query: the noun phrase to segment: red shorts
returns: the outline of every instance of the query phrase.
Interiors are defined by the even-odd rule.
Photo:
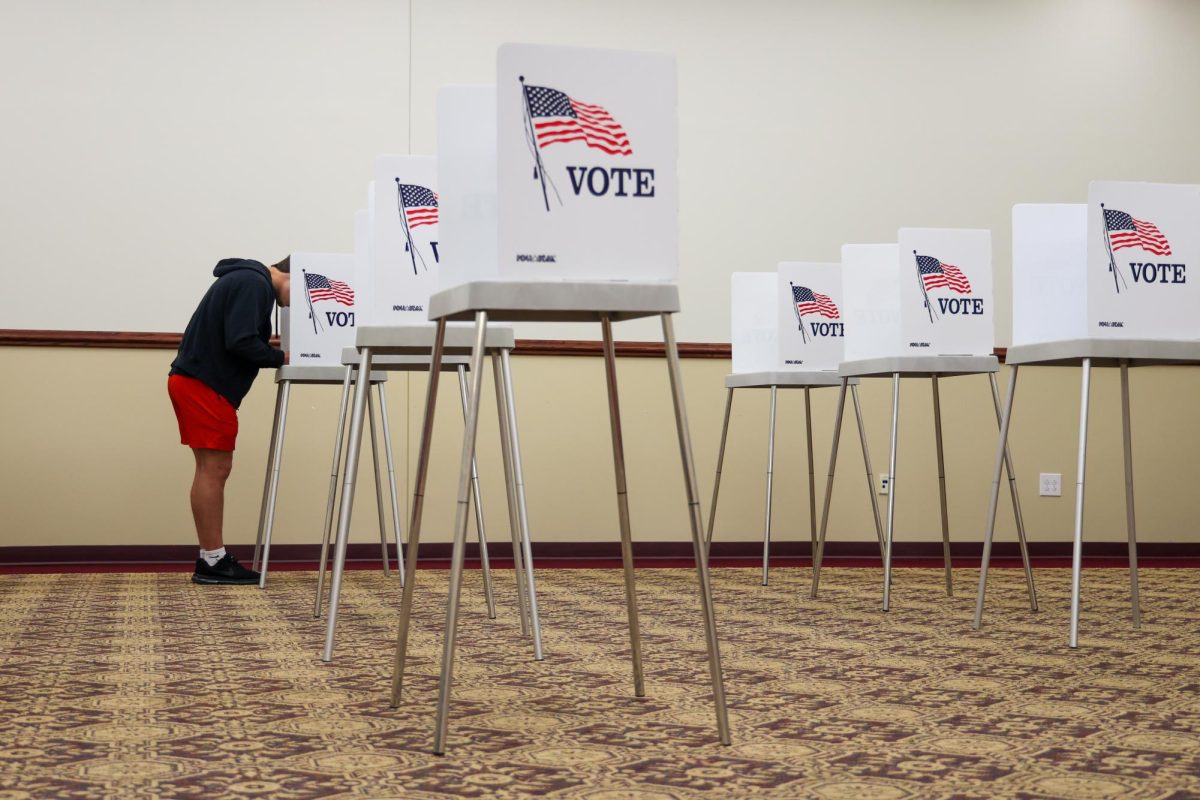
[[[236,410],[229,401],[200,380],[179,374],[173,374],[168,377],[168,391],[178,422],[182,444],[195,448],[232,452],[235,448],[235,443],[238,431],[238,420]]]

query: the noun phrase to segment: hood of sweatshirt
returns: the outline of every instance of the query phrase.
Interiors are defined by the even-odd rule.
[[[218,278],[239,270],[250,270],[258,273],[270,283],[270,274],[266,266],[257,260],[237,258],[227,258],[219,261],[213,271],[213,275]]]

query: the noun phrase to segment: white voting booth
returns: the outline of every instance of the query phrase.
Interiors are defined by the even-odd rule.
[[[994,353],[994,303],[990,231],[966,229],[906,228],[899,230],[897,244],[846,244],[842,249],[843,286],[846,322],[845,343],[846,360],[838,367],[843,383],[853,378],[890,377],[893,382],[887,518],[885,523],[883,609],[890,609],[892,553],[895,503],[901,482],[897,473],[897,437],[901,378],[931,378],[939,489],[946,594],[953,594],[945,463],[943,455],[939,378],[961,375],[988,374],[998,423],[1000,418],[999,392],[995,377],[999,365]],[[1036,600],[1011,458],[1005,447],[1004,455],[1031,604],[1036,610]],[[837,453],[836,432],[814,569],[812,596],[817,595]],[[840,418],[844,389],[837,412]]]
[[[342,404],[338,422],[315,609],[320,614],[338,475],[345,475],[338,508],[323,660],[332,660],[347,549],[364,414],[373,434],[375,426],[371,396],[359,376],[392,371],[430,371],[435,329],[427,320],[429,298],[438,280],[440,223],[437,159],[429,156],[388,155],[377,158],[368,191],[368,210],[356,215],[356,275],[369,292],[359,306],[363,314],[354,334],[337,354],[339,364],[344,364]],[[515,510],[524,504],[524,487],[510,479],[508,485],[518,590],[518,608],[523,635],[532,636],[536,659],[543,658],[527,519]],[[496,612],[477,465],[471,461],[471,489],[488,618],[496,618]],[[438,368],[457,372],[465,417],[466,413],[466,372],[472,331],[464,326],[455,328],[444,349],[449,353]],[[515,342],[511,328],[495,327],[485,343],[494,360],[507,356]],[[354,403],[350,418],[350,444],[344,471],[340,463],[343,436],[353,384]],[[504,396],[512,374],[497,367],[497,396]],[[393,497],[392,511],[403,580],[402,549],[399,542],[399,506]],[[513,424],[501,430],[505,442],[516,437],[514,409]],[[395,485],[394,462],[388,446],[388,470],[393,492]],[[371,457],[378,463],[374,443]]]
[[[356,216],[355,254],[313,253],[293,253],[290,257],[292,281],[292,305],[281,314],[281,346],[290,356],[290,363],[276,371],[277,392],[262,503],[252,564],[260,572],[260,589],[266,586],[290,395],[293,385],[344,385],[343,349],[354,342],[358,314],[365,296],[362,290],[360,217]],[[371,418],[371,436],[382,563],[386,575],[390,572],[386,521],[374,412]],[[384,399],[385,374],[373,372],[369,380],[378,395],[385,450],[390,474],[394,474],[390,431]],[[399,557],[398,498],[393,479],[390,483],[394,533]],[[335,484],[331,478],[329,499],[331,503]],[[326,531],[331,517],[326,513]],[[341,448],[339,437],[334,450]]]
[[[444,87],[438,97],[438,139],[442,258],[438,292],[429,301],[429,316],[438,326],[418,461],[407,574],[401,608],[392,695],[393,705],[400,703],[414,593],[423,489],[427,474],[437,393],[437,370],[450,320],[475,321],[468,423],[464,438],[433,752],[445,752],[465,537],[470,462],[474,453],[485,339],[491,322],[588,321],[601,323],[603,337],[636,696],[645,695],[642,667],[612,329],[612,322],[650,316],[661,317],[674,400],[720,741],[730,741],[696,482],[671,317],[679,309],[677,287],[671,282],[678,270],[677,104],[675,59],[667,55],[507,44],[498,51],[496,86]],[[520,453],[515,447],[505,453],[505,462],[521,484]]]
[[[841,310],[842,282],[838,263],[781,262],[775,272],[733,273],[731,280],[731,329],[732,373],[725,380],[727,393],[706,542],[711,547],[727,438],[735,389],[770,388],[770,403],[762,577],[762,584],[768,583],[773,497],[773,472],[778,389],[803,389],[805,400],[805,424],[809,472],[810,544],[815,552],[817,528],[810,389],[842,384],[836,370],[841,361],[845,325]],[[874,480],[862,424],[856,379],[851,384],[868,478],[869,499],[875,512],[876,532],[883,543],[872,484]]]
[[[1074,527],[1072,593],[1068,642],[1071,648],[1078,646],[1087,425],[1092,367],[1119,367],[1121,376],[1123,434],[1133,626],[1140,626],[1128,368],[1147,365],[1194,365],[1200,362],[1200,290],[1193,271],[1200,259],[1200,186],[1098,181],[1089,184],[1088,204],[1018,204],[1013,208],[1013,344],[1006,357],[1013,370],[1005,403],[999,448],[1006,446],[1019,367],[1042,365],[1083,367]],[[974,626],[981,626],[994,525],[999,466],[989,507]]]

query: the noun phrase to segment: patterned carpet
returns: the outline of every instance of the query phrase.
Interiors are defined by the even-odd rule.
[[[270,589],[193,587],[182,574],[0,575],[0,798],[84,797],[461,798],[544,796],[592,800],[767,797],[866,798],[1200,798],[1200,571],[1160,569],[1143,572],[1144,629],[1135,633],[1128,624],[1126,572],[1100,569],[1085,573],[1085,613],[1079,651],[1065,648],[1068,570],[1039,570],[1042,612],[1028,612],[1018,570],[997,571],[985,630],[970,631],[974,571],[957,571],[958,597],[946,598],[938,570],[902,569],[895,576],[892,613],[878,612],[879,570],[830,569],[818,601],[807,599],[808,570],[776,570],[770,587],[760,587],[756,569],[721,569],[714,573],[734,745],[717,745],[692,571],[639,570],[648,698],[632,698],[621,576],[618,570],[544,570],[539,573],[547,660],[538,665],[516,627],[512,572],[497,572],[498,620],[484,617],[480,572],[468,572],[447,757],[430,756],[446,571],[421,571],[405,707],[391,711],[386,699],[399,588],[376,572],[348,573],[338,651],[331,666],[317,658],[324,625],[312,618],[313,573],[275,573]]]

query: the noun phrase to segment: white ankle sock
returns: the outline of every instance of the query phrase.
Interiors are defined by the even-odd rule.
[[[226,554],[226,549],[222,547],[215,550],[200,550],[200,557],[206,562],[209,567],[213,566],[221,560]]]

